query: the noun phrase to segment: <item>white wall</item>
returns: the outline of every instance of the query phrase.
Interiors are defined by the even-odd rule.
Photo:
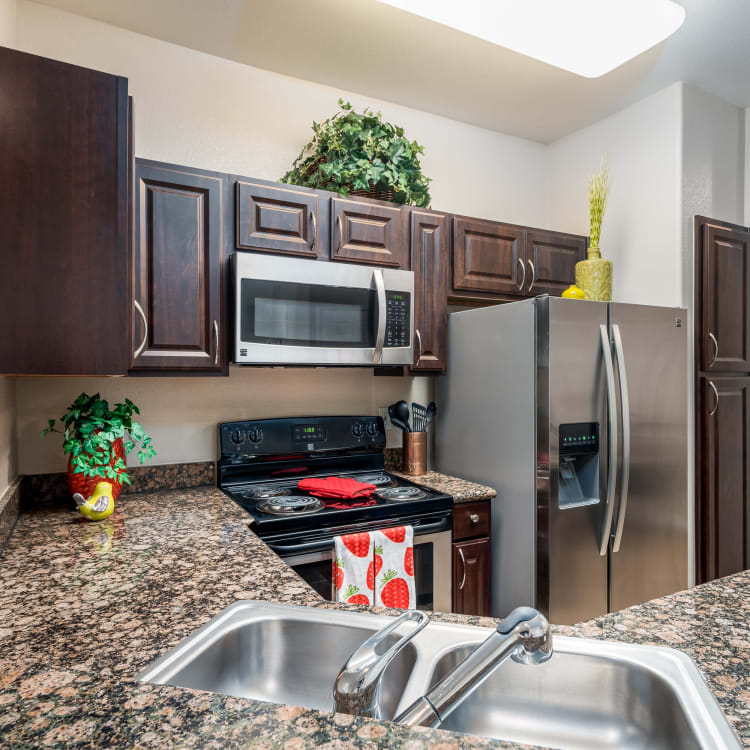
[[[609,202],[604,218],[601,239],[602,254],[614,262],[613,295],[616,301],[662,305],[678,305],[681,301],[679,232],[681,84],[675,84],[607,118],[551,144],[548,153],[549,204],[548,219],[552,228],[588,235],[587,178],[599,167],[602,156],[608,156],[612,184]]]
[[[16,41],[17,0],[0,0],[0,46],[11,47],[15,47]]]
[[[744,189],[745,193],[744,210],[744,225],[750,225],[750,107],[745,110],[745,178]]]

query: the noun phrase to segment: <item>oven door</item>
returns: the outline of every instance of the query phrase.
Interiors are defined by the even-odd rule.
[[[452,534],[449,518],[414,528],[414,566],[417,609],[431,611],[452,612],[452,561],[451,548]],[[333,601],[332,567],[333,551],[333,538],[324,543],[318,543],[315,550],[294,549],[294,545],[281,545],[269,540],[265,542],[304,580],[326,600]],[[359,528],[351,532],[373,530],[370,528]],[[298,547],[312,546],[303,544]]]
[[[235,362],[242,364],[294,364],[345,365],[408,364],[412,363],[413,273],[346,264],[286,258],[236,252],[233,257],[235,280]]]

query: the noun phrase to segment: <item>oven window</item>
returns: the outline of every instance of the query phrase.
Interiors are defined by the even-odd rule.
[[[375,290],[246,279],[241,279],[241,338],[242,342],[314,347],[375,348],[377,304]]]

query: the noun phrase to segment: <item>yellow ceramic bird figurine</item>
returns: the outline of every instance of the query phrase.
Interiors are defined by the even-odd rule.
[[[100,482],[95,486],[94,493],[87,500],[79,493],[74,493],[73,498],[81,514],[88,519],[97,521],[107,518],[114,511],[114,500],[112,494],[112,484],[108,482]]]

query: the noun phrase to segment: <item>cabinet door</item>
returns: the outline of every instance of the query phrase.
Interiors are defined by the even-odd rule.
[[[191,371],[219,372],[225,368],[226,354],[223,339],[222,301],[223,227],[226,180],[223,176],[180,167],[136,160],[136,229],[135,233],[133,339],[135,348],[132,370]]]
[[[700,438],[701,481],[698,490],[698,535],[699,583],[748,569],[750,563],[750,378],[717,378],[700,377],[699,382],[701,400],[699,417],[702,428]]]
[[[489,537],[453,544],[453,611],[456,613],[474,615],[490,615],[490,576],[491,554]]]
[[[446,364],[446,340],[449,251],[449,218],[444,215],[414,209],[410,214],[411,256],[411,267],[414,273],[415,295],[415,360],[411,371],[444,371]]]
[[[702,279],[702,314],[699,323],[702,329],[701,342],[701,370],[750,372],[750,233],[709,224],[703,226],[701,269]]]
[[[544,294],[559,296],[575,281],[575,265],[586,257],[587,240],[585,237],[533,229],[526,231],[526,264],[527,268],[526,293],[534,296]]]
[[[524,243],[524,232],[522,228],[496,222],[460,217],[455,217],[453,235],[454,270],[453,286],[455,290],[521,295],[525,286],[527,277],[523,251]]]
[[[377,204],[334,198],[332,202],[331,241],[331,259],[336,260],[394,267],[407,267],[408,259],[402,213],[400,207],[390,207]]]
[[[128,283],[127,79],[5,48],[0,48],[0,224],[3,239],[0,254],[2,333],[0,337],[0,374],[124,375],[128,365]]]
[[[274,252],[312,258],[319,257],[319,224],[318,197],[316,193],[293,188],[277,187],[252,182],[236,181],[236,210],[237,226],[236,245],[238,249]]]

